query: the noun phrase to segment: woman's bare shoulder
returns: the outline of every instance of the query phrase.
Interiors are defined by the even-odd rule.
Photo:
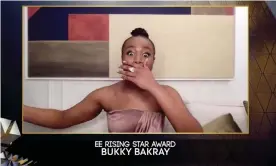
[[[108,96],[110,96],[114,93],[115,93],[117,88],[118,88],[120,84],[118,83],[114,83],[114,84],[102,87],[95,90],[91,92],[90,91],[90,95],[95,95],[100,98]]]

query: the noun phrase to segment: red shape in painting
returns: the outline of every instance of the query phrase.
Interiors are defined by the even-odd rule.
[[[40,8],[41,7],[28,7],[28,19],[30,19]]]
[[[226,15],[234,15],[234,8],[232,7],[226,7],[224,8]]]
[[[108,41],[109,39],[109,15],[105,14],[69,14],[68,19],[68,40],[95,41]]]

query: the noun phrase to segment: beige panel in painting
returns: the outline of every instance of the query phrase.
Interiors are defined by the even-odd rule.
[[[234,20],[234,16],[226,16],[218,15],[214,16],[206,15],[110,15],[110,28],[109,61],[109,77],[118,77],[117,73],[118,67],[121,63],[121,47],[124,40],[130,36],[130,32],[137,27],[141,27],[146,29],[156,46],[156,59],[153,71],[156,78],[175,78],[192,79],[233,78],[234,74]]]

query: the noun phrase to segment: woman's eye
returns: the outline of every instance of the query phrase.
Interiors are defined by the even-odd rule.
[[[132,56],[135,54],[132,52],[128,52],[127,55]]]
[[[145,57],[149,57],[151,55],[148,53],[144,53],[143,56]]]

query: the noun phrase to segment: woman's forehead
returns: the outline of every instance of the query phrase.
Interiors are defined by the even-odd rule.
[[[125,48],[132,47],[141,47],[139,48],[143,47],[151,49],[153,49],[152,42],[151,44],[150,40],[144,37],[140,37],[139,36],[135,37],[132,37],[128,39],[125,43]]]

